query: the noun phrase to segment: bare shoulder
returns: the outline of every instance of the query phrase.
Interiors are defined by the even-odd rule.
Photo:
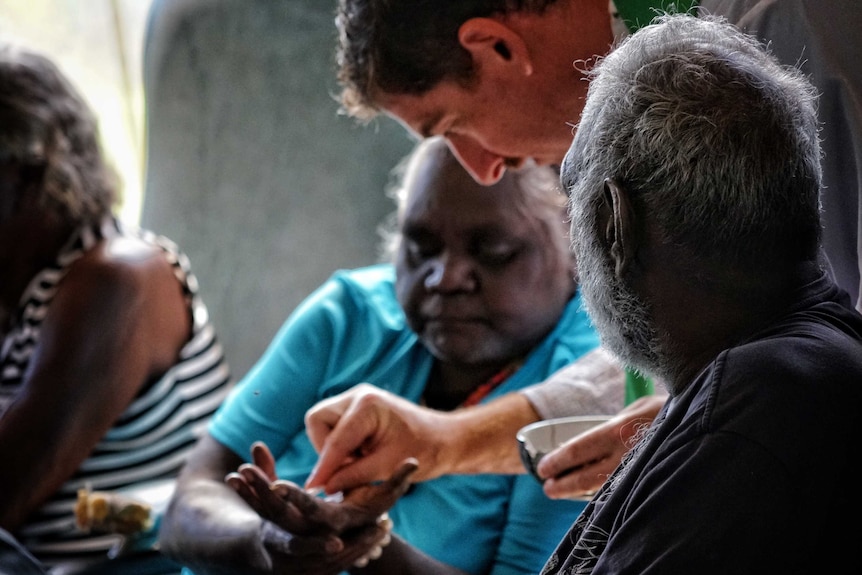
[[[180,281],[175,275],[173,266],[162,249],[135,237],[116,236],[102,240],[72,264],[55,297],[55,310],[76,323],[86,316],[86,325],[107,333],[134,333],[138,345],[145,346],[149,351],[155,371],[164,369],[175,361],[179,351],[191,336],[191,304]]]
[[[74,284],[77,289],[94,290],[107,292],[118,291],[128,296],[149,291],[174,287],[181,292],[181,287],[171,264],[161,249],[136,237],[117,236],[104,239],[84,254],[70,267],[67,278],[68,284]]]

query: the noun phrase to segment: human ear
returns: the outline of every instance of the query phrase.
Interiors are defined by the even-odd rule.
[[[626,189],[616,180],[612,178],[607,178],[604,183],[603,204],[600,213],[605,231],[604,239],[615,265],[615,275],[619,278],[623,277],[636,254],[635,237],[633,226],[633,214],[630,199]]]
[[[510,27],[492,18],[471,18],[463,23],[459,29],[458,36],[460,44],[471,53],[472,58],[480,70],[485,70],[492,66],[505,66],[509,69],[514,69],[527,76],[532,75],[533,67],[528,48],[522,36]]]

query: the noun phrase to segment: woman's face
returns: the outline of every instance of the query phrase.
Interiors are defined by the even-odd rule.
[[[436,357],[444,361],[473,365],[508,362],[525,354],[553,329],[575,289],[573,264],[569,250],[564,210],[558,201],[548,201],[556,192],[524,192],[512,184],[517,180],[510,174],[496,185],[487,187],[477,184],[449,152],[426,155],[421,166],[414,169],[408,180],[407,198],[400,220],[401,240],[396,256],[397,295],[411,327]]]

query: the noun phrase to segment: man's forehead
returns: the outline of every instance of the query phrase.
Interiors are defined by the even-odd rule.
[[[409,132],[418,138],[427,138],[435,135],[435,128],[441,121],[447,110],[440,107],[432,107],[425,96],[409,95],[384,95],[379,98],[379,103],[385,114],[399,123]]]
[[[442,81],[434,87],[420,94],[404,94],[382,93],[377,95],[376,101],[385,114],[396,120],[417,137],[425,138],[437,135],[443,135],[459,118],[470,112],[476,101],[472,92],[453,82]]]

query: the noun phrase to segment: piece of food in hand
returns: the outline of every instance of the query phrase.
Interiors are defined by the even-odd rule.
[[[131,535],[150,530],[153,525],[152,510],[150,505],[126,496],[110,492],[90,491],[86,489],[79,489],[75,510],[76,524],[80,530]]]

